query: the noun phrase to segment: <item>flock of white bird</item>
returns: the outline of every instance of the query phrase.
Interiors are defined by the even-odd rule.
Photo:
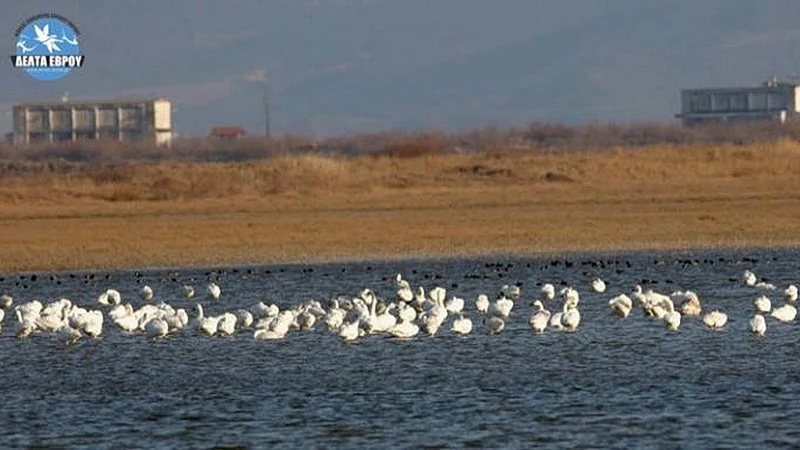
[[[97,297],[97,309],[86,309],[65,298],[44,305],[37,299],[14,306],[13,297],[0,295],[0,333],[7,327],[20,339],[36,333],[57,334],[71,344],[84,337],[96,338],[101,336],[106,319],[124,333],[143,334],[156,340],[188,329],[207,336],[227,336],[248,332],[256,339],[283,339],[291,330],[305,331],[320,327],[348,342],[370,334],[380,334],[407,339],[422,333],[433,336],[440,332],[449,317],[450,332],[459,336],[473,333],[475,323],[466,315],[464,299],[452,295],[448,300],[445,288],[435,287],[426,293],[422,286],[414,288],[398,273],[395,279],[396,292],[393,299],[379,299],[372,289],[364,289],[355,298],[339,297],[325,302],[311,300],[283,310],[274,304],[259,303],[248,309],[238,309],[214,316],[206,316],[201,302],[195,304],[196,314],[191,320],[185,309],[154,302],[155,294],[152,288],[144,286],[139,293],[145,304],[137,309],[115,289],[108,289]],[[646,316],[662,321],[668,330],[678,330],[683,317],[701,316],[703,310],[698,295],[691,291],[675,291],[668,295],[643,289],[638,284],[631,293],[617,295],[608,301],[610,310],[622,318],[628,317],[635,308],[641,308]],[[533,332],[542,333],[549,329],[571,331],[581,326],[580,293],[572,286],[558,290],[551,284],[544,284],[532,306],[528,322]],[[777,290],[774,285],[757,281],[757,277],[750,271],[744,271],[743,284],[758,294],[753,303],[754,314],[749,322],[751,333],[764,336],[766,329],[765,314],[779,322],[792,322],[797,314],[798,288],[790,284],[784,291],[785,303],[774,309],[766,293]],[[517,285],[504,285],[494,301],[485,293],[477,296],[473,313],[484,332],[493,335],[501,333],[522,293]],[[723,328],[728,321],[728,315],[719,310],[712,310],[701,317],[705,327],[714,330]],[[211,303],[221,299],[221,287],[213,282],[207,286],[206,296]],[[591,283],[591,289],[598,294],[606,291],[606,283],[597,277]],[[187,300],[195,297],[194,286],[185,285],[182,294]],[[545,305],[559,300],[562,304],[551,312]],[[4,325],[6,312],[11,312],[9,323]]]

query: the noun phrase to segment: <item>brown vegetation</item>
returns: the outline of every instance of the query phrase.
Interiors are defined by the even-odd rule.
[[[170,156],[160,149],[133,155],[130,146],[84,147],[71,156],[41,148],[24,155],[20,149],[0,150],[0,244],[4,250],[0,271],[102,267],[126,267],[260,263],[294,260],[316,260],[494,253],[524,254],[549,251],[763,245],[797,245],[800,241],[800,145],[791,137],[769,134],[752,142],[664,143],[605,147],[605,151],[560,147],[553,139],[575,139],[575,127],[542,131],[538,124],[527,131],[551,144],[531,148],[514,133],[485,130],[452,137],[440,133],[371,135],[370,145],[355,151],[340,142],[336,151],[297,137],[255,145],[245,139],[221,148],[210,142],[193,153],[179,148]],[[480,139],[482,148],[463,150]]]

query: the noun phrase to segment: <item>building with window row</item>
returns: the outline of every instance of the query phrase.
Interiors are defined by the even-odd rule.
[[[792,82],[782,82],[772,79],[759,86],[735,88],[716,88],[686,89],[681,91],[682,111],[675,116],[681,119],[684,125],[692,125],[711,122],[725,122],[763,120],[776,121],[781,123],[795,119],[800,115],[800,84]]]
[[[83,101],[41,102],[20,104],[13,107],[13,141],[17,144],[32,144],[42,142],[65,142],[83,140],[107,139],[124,142],[136,142],[147,141],[162,145],[169,145],[172,135],[171,105],[168,100],[161,98],[134,100]]]

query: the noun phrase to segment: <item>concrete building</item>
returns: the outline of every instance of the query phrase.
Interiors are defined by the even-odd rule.
[[[781,82],[774,79],[765,82],[761,85],[752,87],[687,89],[681,91],[682,111],[675,116],[682,120],[684,125],[692,125],[701,123],[762,120],[776,121],[782,123],[800,117],[800,84],[793,82]]]
[[[14,105],[13,110],[13,134],[15,144],[29,144],[41,142],[60,142],[87,139],[108,139],[126,142],[152,141],[159,145],[169,145],[172,136],[171,105],[168,100],[160,98],[133,100],[39,102]]]

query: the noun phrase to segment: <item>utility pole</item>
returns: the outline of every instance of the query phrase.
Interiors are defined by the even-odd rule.
[[[254,84],[256,87],[261,86],[263,89],[264,127],[264,135],[267,139],[271,136],[270,129],[270,119],[269,96],[269,79],[264,69],[257,68],[245,76],[244,79]]]
[[[264,80],[264,100],[265,122],[265,137],[270,138],[270,118],[269,97],[269,93],[268,82],[266,78]]]

